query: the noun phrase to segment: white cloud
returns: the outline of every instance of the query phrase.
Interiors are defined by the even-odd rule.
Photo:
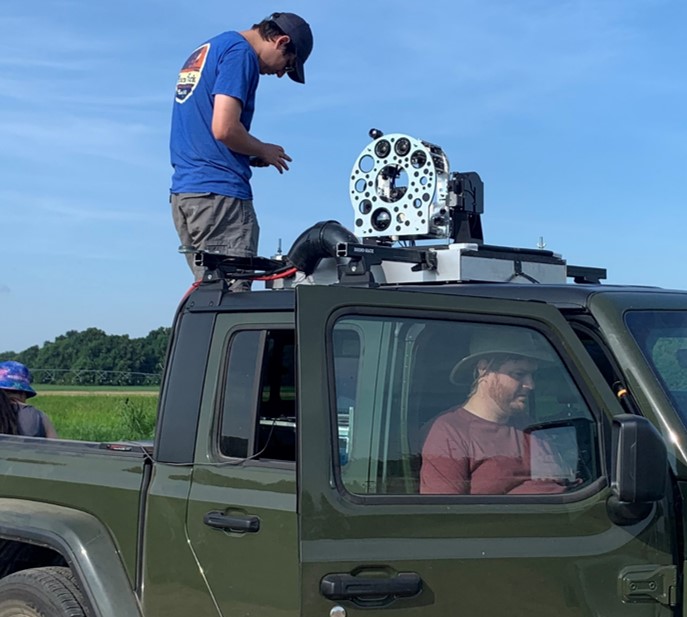
[[[65,158],[76,155],[84,155],[101,159],[106,159],[146,168],[156,167],[156,161],[151,161],[144,151],[150,139],[156,139],[161,135],[160,128],[144,124],[140,121],[115,120],[102,117],[82,117],[56,114],[47,118],[25,113],[5,113],[0,122],[0,139],[5,153],[11,152],[14,158],[20,157],[45,163],[52,160],[57,156]]]
[[[58,58],[66,59],[70,57],[81,62],[91,54],[107,52],[113,48],[113,41],[94,32],[89,32],[61,24],[59,20],[52,18],[48,12],[43,16],[40,11],[31,11],[30,14],[14,16],[2,15],[3,33],[0,49],[3,64],[9,66],[22,66],[26,63],[44,62],[49,55],[51,62],[60,63]]]
[[[25,225],[39,224],[44,228],[49,221],[53,225],[65,226],[71,223],[84,224],[100,222],[104,223],[161,224],[161,218],[158,212],[143,208],[134,210],[121,208],[108,208],[90,201],[79,203],[78,198],[68,201],[64,198],[59,198],[37,195],[28,195],[20,191],[0,190],[0,201],[3,205],[3,222],[9,226],[14,225]],[[54,230],[54,226],[50,226],[50,230]],[[137,206],[135,202],[130,205]]]

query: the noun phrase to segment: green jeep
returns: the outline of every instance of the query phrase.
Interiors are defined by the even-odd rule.
[[[482,183],[475,173],[451,174],[441,148],[406,136],[376,134],[351,171],[356,235],[330,220],[305,231],[286,257],[250,260],[199,252],[207,274],[181,302],[175,319],[162,388],[155,443],[95,443],[3,436],[0,463],[0,616],[247,616],[262,617],[449,616],[665,617],[684,614],[685,488],[687,484],[687,292],[600,284],[603,270],[571,266],[552,252],[485,245],[481,231]],[[485,333],[525,333],[550,360],[539,365],[517,430],[527,444],[540,444],[547,457],[521,454],[532,479],[554,479],[559,491],[475,492],[468,480],[461,491],[436,493],[423,488],[427,435],[438,418],[467,401],[475,384],[455,370]],[[268,290],[231,294],[228,283],[236,278],[266,279]],[[491,464],[487,456],[471,465]]]

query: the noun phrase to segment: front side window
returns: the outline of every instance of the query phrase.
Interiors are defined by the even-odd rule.
[[[687,423],[687,311],[643,311],[630,311],[624,316],[627,326],[647,361],[657,376],[668,396],[685,423]]]
[[[332,349],[341,483],[348,492],[359,495],[521,495],[558,494],[579,489],[599,476],[596,422],[565,366],[547,339],[534,329],[511,325],[413,318],[363,317],[339,318],[332,331]]]

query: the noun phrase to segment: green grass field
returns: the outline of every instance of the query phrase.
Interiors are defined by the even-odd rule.
[[[52,391],[44,386],[40,386],[36,397],[30,399],[29,403],[45,412],[53,422],[60,438],[78,440],[95,441],[150,440],[154,435],[158,397],[157,390],[130,388],[71,388]]]
[[[39,394],[43,393],[60,392],[83,392],[87,393],[106,392],[118,392],[128,394],[159,394],[159,386],[86,386],[66,385],[34,384],[34,387]]]

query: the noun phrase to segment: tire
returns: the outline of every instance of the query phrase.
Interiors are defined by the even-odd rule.
[[[0,580],[0,617],[86,617],[83,596],[69,568],[63,567],[44,567],[19,571]]]

